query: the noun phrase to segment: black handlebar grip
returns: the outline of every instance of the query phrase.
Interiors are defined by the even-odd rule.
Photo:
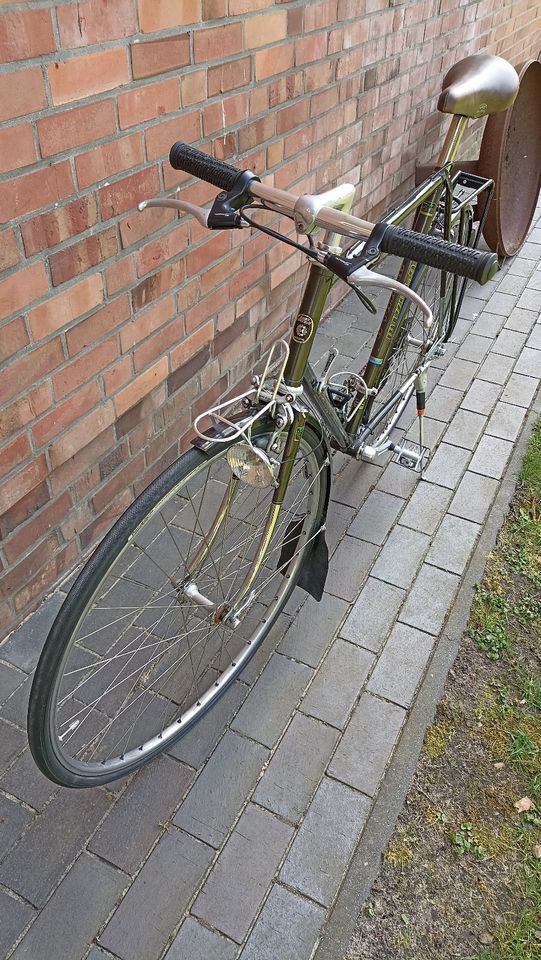
[[[210,183],[224,191],[229,191],[234,187],[237,180],[242,176],[243,172],[223,161],[215,159],[191,146],[179,141],[172,146],[169,159],[171,166],[175,169],[182,170],[198,178]]]
[[[394,226],[387,225],[379,244],[382,251],[416,262],[421,263],[474,280],[482,285],[492,278],[499,269],[498,258],[494,253],[480,251],[475,249],[446,241],[439,238]]]

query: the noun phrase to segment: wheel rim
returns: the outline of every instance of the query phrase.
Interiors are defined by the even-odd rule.
[[[313,536],[321,501],[324,467],[304,437],[265,564],[254,585],[257,597],[237,629],[211,622],[211,614],[196,604],[179,601],[178,583],[181,566],[208,533],[224,483],[231,474],[222,451],[195,467],[177,486],[158,502],[130,536],[90,596],[71,634],[48,704],[49,741],[58,763],[77,778],[112,778],[162,750],[198,719],[241,671],[280,613],[302,562],[304,550]],[[211,552],[198,572],[198,587],[207,597],[227,603],[235,595],[248,567],[274,489],[240,486]],[[279,570],[283,540],[292,541],[291,524],[296,521],[293,558]]]

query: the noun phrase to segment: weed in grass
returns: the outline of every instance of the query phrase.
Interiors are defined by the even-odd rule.
[[[519,670],[519,687],[521,696],[528,707],[541,711],[541,681],[536,680],[535,678]]]
[[[466,854],[472,854],[478,859],[485,859],[487,856],[487,851],[484,846],[480,843],[477,836],[473,831],[474,829],[471,823],[465,822],[460,825],[459,829],[455,832],[450,834],[450,839],[454,855],[460,857]]]
[[[511,733],[511,744],[510,755],[513,760],[521,760],[533,758],[538,756],[540,751],[538,746],[527,733],[519,729]]]
[[[414,856],[414,852],[411,845],[412,838],[406,838],[403,834],[399,834],[396,838],[392,840],[384,854],[384,859],[393,867],[398,867],[405,866],[413,860]]]

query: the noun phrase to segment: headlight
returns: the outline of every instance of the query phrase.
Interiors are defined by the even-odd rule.
[[[229,448],[227,455],[227,460],[233,474],[245,483],[255,487],[267,487],[276,485],[275,477],[272,464],[265,452],[246,443],[238,443]]]

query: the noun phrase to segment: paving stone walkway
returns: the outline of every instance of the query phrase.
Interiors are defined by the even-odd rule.
[[[319,605],[298,589],[266,642],[219,705],[167,755],[125,782],[89,791],[59,790],[37,773],[25,747],[25,711],[31,673],[42,641],[64,595],[59,590],[0,649],[0,956],[21,960],[310,960],[313,956],[397,744],[408,723],[409,713],[536,391],[541,373],[541,208],[523,252],[483,288],[475,287],[465,301],[454,342],[432,372],[426,422],[427,442],[435,452],[423,478],[394,464],[362,465],[337,457],[328,537],[332,555],[324,599]],[[357,357],[372,334],[349,297],[319,332],[320,347],[336,337],[344,358]]]

